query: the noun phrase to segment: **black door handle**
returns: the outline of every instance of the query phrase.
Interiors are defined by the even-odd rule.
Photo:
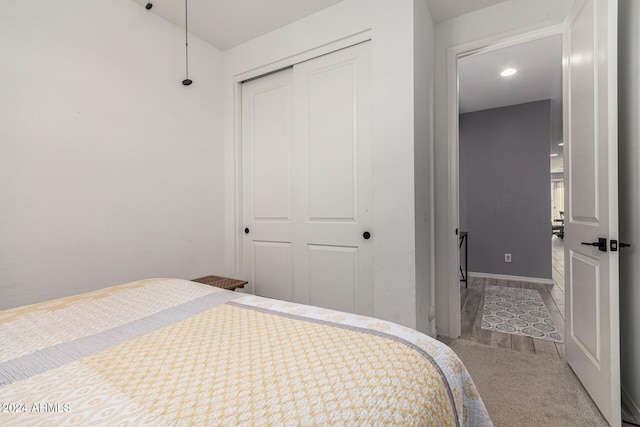
[[[605,238],[598,238],[598,242],[581,242],[582,246],[583,245],[598,247],[599,250],[603,252],[607,252],[607,239]]]
[[[245,234],[249,234],[250,233],[250,229],[249,228],[245,228],[244,230]]]
[[[618,251],[618,247],[621,248],[629,247],[632,245],[621,242],[619,244],[617,240],[611,240],[610,243],[610,249],[613,253],[614,252]]]
[[[370,232],[366,231],[363,234],[363,238],[366,240],[370,239],[371,235]]]

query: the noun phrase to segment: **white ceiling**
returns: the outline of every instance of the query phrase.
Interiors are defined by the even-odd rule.
[[[343,0],[188,0],[189,31],[221,50],[226,50],[336,4]],[[438,23],[506,0],[426,0],[434,22]],[[184,28],[185,14],[184,16],[185,3],[181,0],[150,0],[153,5],[151,11]],[[144,7],[148,0],[132,0]]]
[[[503,2],[508,0],[426,0],[431,15],[434,22],[437,23],[457,17],[495,4]]]
[[[459,100],[461,113],[524,103],[547,99],[560,100],[562,95],[562,67],[561,63],[562,47],[562,40],[559,35],[489,52],[466,57],[459,60]],[[516,68],[518,73],[509,77],[501,77],[499,73],[506,68]]]
[[[238,45],[338,3],[343,0],[192,0],[188,0],[188,23],[189,31],[220,49],[225,50]],[[154,7],[149,11],[155,13],[184,28],[185,14],[185,2],[181,0],[150,0]],[[148,0],[132,0],[144,7]]]

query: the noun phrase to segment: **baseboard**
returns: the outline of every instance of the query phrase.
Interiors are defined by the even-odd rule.
[[[502,280],[513,281],[517,281],[533,283],[550,284],[554,284],[553,279],[536,278],[519,276],[502,275],[498,274],[487,273],[473,272],[469,272],[468,277],[486,278]]]
[[[623,404],[627,410],[633,418],[633,420],[629,420],[636,422],[640,421],[640,407],[633,401],[631,397],[626,391],[624,387],[621,387],[621,397]]]

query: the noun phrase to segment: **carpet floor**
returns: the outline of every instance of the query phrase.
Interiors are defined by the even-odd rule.
[[[565,361],[557,360],[495,347],[491,347],[464,340],[455,340],[448,344],[458,355],[470,373],[496,427],[527,426],[551,426],[555,427],[568,426],[609,426]]]

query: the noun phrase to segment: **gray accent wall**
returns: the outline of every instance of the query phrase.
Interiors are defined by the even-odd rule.
[[[470,272],[552,279],[551,231],[550,152],[550,101],[546,100],[512,106],[462,114],[459,123],[460,134],[459,163],[460,223],[461,230],[468,231],[468,267]],[[505,263],[505,253],[512,253],[512,263]]]
[[[621,380],[624,399],[629,407],[640,408],[640,220],[640,85],[638,78],[640,71],[640,3],[636,0],[621,0],[619,4],[619,174],[619,240],[633,245],[620,251],[620,281],[619,285],[620,323]],[[640,409],[636,415],[640,416]]]

